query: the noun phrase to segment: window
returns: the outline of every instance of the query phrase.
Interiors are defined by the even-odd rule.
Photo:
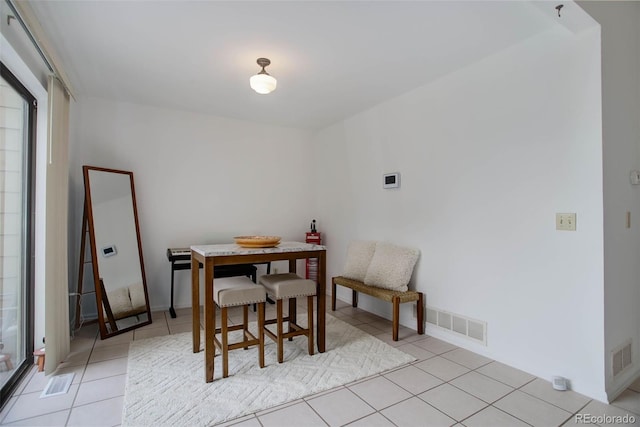
[[[0,404],[4,404],[20,378],[33,363],[33,260],[34,234],[33,221],[34,211],[35,143],[36,103],[34,98],[4,64],[0,63],[1,76],[0,81],[0,383],[2,400]]]

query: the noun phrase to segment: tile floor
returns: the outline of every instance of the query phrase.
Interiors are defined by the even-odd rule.
[[[391,342],[391,326],[389,321],[341,302],[333,315],[416,357],[416,361],[409,365],[277,407],[234,420],[225,424],[245,427],[326,426],[469,426],[556,426],[582,423],[576,415],[607,416],[628,415],[635,418],[635,425],[640,425],[640,379],[611,405],[606,405],[571,391],[563,392],[554,391],[549,382],[432,337],[418,335],[408,328],[400,328],[401,341]],[[131,340],[191,331],[190,309],[181,309],[176,320],[162,312],[153,314],[154,323],[148,326],[104,341],[100,340],[95,325],[83,327],[72,341],[72,352],[56,373],[76,373],[68,394],[40,399],[40,394],[49,379],[32,369],[0,414],[0,425],[27,426],[120,426],[127,367],[128,346]],[[273,307],[268,307],[268,314],[273,314]]]

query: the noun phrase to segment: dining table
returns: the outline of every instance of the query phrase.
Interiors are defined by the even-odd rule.
[[[267,248],[243,247],[236,244],[223,244],[195,245],[191,246],[192,302],[192,313],[193,353],[201,352],[200,344],[200,263],[204,271],[204,360],[205,382],[212,382],[214,377],[214,361],[215,351],[214,338],[216,327],[215,304],[213,295],[215,287],[214,274],[214,267],[223,265],[248,264],[278,261],[289,261],[288,271],[295,274],[297,270],[297,259],[318,259],[317,282],[317,301],[316,322],[317,328],[316,339],[318,352],[325,352],[326,275],[326,246],[292,241],[283,241],[276,246]],[[296,315],[296,306],[295,299],[290,299],[289,304],[289,314],[294,320]]]

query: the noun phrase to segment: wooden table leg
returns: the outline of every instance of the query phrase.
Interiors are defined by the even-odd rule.
[[[292,323],[297,323],[297,309],[296,298],[290,298],[288,306],[288,316],[289,320],[288,325],[288,332],[293,332]],[[297,259],[293,259],[289,261],[289,273],[297,273]],[[291,337],[287,340],[291,341],[294,339]]]
[[[318,259],[318,281],[317,304],[317,341],[318,351],[321,353],[325,352],[325,340],[326,302],[326,251],[318,251],[319,256]]]
[[[192,331],[193,353],[198,353],[200,350],[200,314],[199,291],[199,261],[194,257],[192,252],[191,263],[192,287]]]
[[[213,297],[214,287],[214,268],[213,259],[207,257],[204,264],[205,274],[205,295],[204,308],[205,326],[204,330],[205,340],[205,378],[206,382],[212,382],[214,375],[214,365],[215,347],[214,343],[215,329],[215,305]]]

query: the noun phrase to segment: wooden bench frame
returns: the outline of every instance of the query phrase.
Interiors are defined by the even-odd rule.
[[[398,291],[370,286],[359,281],[340,276],[332,277],[332,311],[336,311],[336,286],[338,285],[352,289],[352,306],[357,308],[358,300],[358,292],[366,294],[393,304],[393,341],[398,341],[399,321],[399,307],[401,303],[417,301],[417,331],[420,335],[424,334],[424,323],[423,315],[424,311],[423,300],[423,293],[415,291]]]

